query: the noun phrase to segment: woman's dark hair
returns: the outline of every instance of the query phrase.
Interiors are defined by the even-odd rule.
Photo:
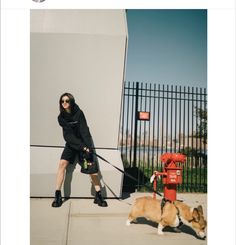
[[[59,103],[59,109],[61,113],[62,111],[63,113],[64,109],[62,105],[62,99],[65,95],[66,96],[69,98],[69,101],[71,109],[73,109],[73,108],[75,104],[75,100],[73,95],[67,92],[65,93],[60,96]]]

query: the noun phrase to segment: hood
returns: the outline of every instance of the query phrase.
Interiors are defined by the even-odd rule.
[[[67,113],[66,111],[61,112],[58,117],[58,118],[62,119],[59,121],[63,122],[64,121],[68,122],[73,121],[73,118],[75,114],[80,113],[81,110],[80,109],[78,105],[76,104],[74,104],[71,110],[71,113]],[[61,126],[61,123],[60,124]]]

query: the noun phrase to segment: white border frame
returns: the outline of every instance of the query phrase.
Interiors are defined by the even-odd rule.
[[[86,1],[86,4],[78,3],[74,0],[46,0],[42,3],[36,3],[30,0],[6,0],[2,2],[1,19],[1,150],[1,244],[29,244],[29,209],[29,105],[29,12],[30,8],[91,8],[95,9],[110,8],[134,8],[147,9],[151,8],[182,9],[208,9],[208,108],[209,114],[208,135],[209,143],[208,202],[208,241],[209,245],[218,244],[230,241],[230,244],[235,244],[235,2],[230,0],[226,1],[219,0],[205,1],[190,1],[166,0],[158,1],[148,0],[144,1],[136,0],[135,6],[133,0],[109,1]]]

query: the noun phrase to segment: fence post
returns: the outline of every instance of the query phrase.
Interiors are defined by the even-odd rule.
[[[138,99],[139,93],[139,82],[136,82],[136,86],[135,103],[135,118],[134,123],[135,123],[134,127],[135,125],[134,134],[134,150],[133,163],[133,167],[136,167],[137,166],[136,162],[137,156],[137,132],[138,116],[138,101],[139,97]]]

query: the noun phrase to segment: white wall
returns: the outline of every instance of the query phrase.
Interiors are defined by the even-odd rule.
[[[127,38],[127,27],[125,11],[121,10],[31,10],[30,60],[31,64],[31,129],[30,133],[31,149],[31,196],[51,196],[55,183],[55,176],[62,149],[52,147],[57,146],[64,146],[64,140],[62,136],[62,129],[58,126],[57,118],[59,111],[58,101],[61,94],[68,91],[73,94],[78,104],[84,112],[96,147],[108,149],[110,160],[116,159],[113,163],[123,169],[122,160],[117,158],[117,151],[122,89],[125,65]],[[48,174],[52,176],[47,180],[50,182],[48,187],[41,188],[36,184]],[[116,194],[120,195],[123,176],[118,172],[118,180]],[[43,165],[46,171],[39,173],[38,164]],[[105,170],[102,163],[100,167],[102,174]],[[81,175],[78,170],[75,174]],[[39,148],[36,146],[44,146]]]

